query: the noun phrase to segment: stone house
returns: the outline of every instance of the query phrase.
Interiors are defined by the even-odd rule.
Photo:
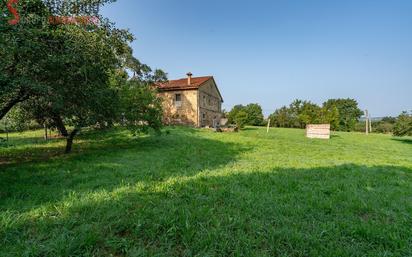
[[[155,86],[158,89],[159,95],[163,100],[163,119],[165,124],[175,124],[188,125],[198,127],[203,127],[208,126],[213,127],[219,124],[222,117],[222,107],[223,99],[221,94],[213,77],[212,76],[200,77],[192,77],[192,73],[188,73],[186,78],[176,80],[172,80],[161,83],[156,83]]]

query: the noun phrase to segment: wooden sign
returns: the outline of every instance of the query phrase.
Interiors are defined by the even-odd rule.
[[[330,124],[308,124],[306,128],[306,136],[309,138],[328,139],[330,139]]]

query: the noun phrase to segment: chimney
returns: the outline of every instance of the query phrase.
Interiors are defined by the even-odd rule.
[[[189,72],[186,74],[188,78],[187,79],[187,83],[190,87],[191,83],[191,79],[193,74],[190,72]]]

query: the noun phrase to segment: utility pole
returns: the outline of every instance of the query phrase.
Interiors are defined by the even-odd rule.
[[[366,124],[366,128],[365,132],[366,130],[366,135],[370,134],[369,133],[369,115],[368,110],[365,110],[365,114],[366,120],[365,118]]]

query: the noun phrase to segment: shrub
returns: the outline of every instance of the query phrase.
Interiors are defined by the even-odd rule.
[[[412,136],[412,114],[410,114],[407,112],[403,112],[398,118],[396,124],[395,122],[394,131],[394,135],[397,136]]]

